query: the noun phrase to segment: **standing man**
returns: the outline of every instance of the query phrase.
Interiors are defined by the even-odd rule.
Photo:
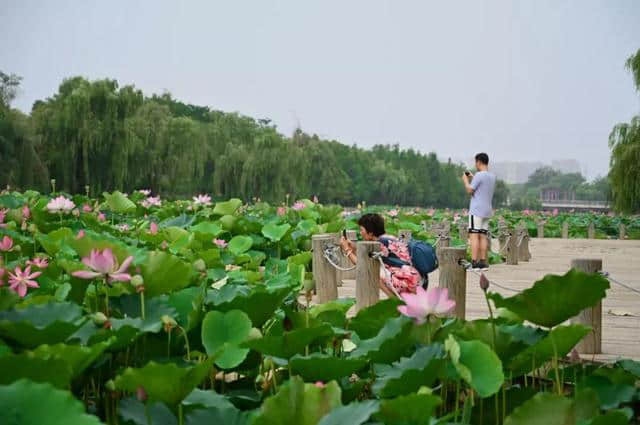
[[[469,233],[472,255],[472,269],[488,270],[488,243],[489,219],[493,215],[492,200],[494,192],[496,180],[496,176],[488,171],[489,156],[485,153],[478,153],[475,157],[475,166],[478,172],[474,175],[467,171],[462,177],[467,192],[471,195],[469,211]]]

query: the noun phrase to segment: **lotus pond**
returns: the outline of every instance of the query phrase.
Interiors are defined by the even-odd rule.
[[[2,424],[167,424],[306,424],[594,424],[636,424],[640,405],[640,363],[628,359],[605,365],[581,360],[573,348],[591,329],[566,321],[605,296],[610,283],[601,276],[572,271],[562,276],[549,275],[515,296],[506,298],[488,288],[485,293],[492,317],[469,322],[430,314],[417,321],[400,313],[404,301],[389,299],[347,317],[354,300],[342,299],[321,305],[309,305],[312,289],[310,235],[356,228],[357,213],[345,214],[339,206],[325,206],[306,200],[278,208],[261,202],[245,205],[238,199],[214,203],[205,195],[186,201],[167,202],[142,190],[126,196],[118,192],[104,194],[99,199],[61,194],[47,196],[31,192],[0,195],[0,408]],[[386,211],[388,232],[409,228],[418,237],[433,240],[434,236],[423,231],[422,221],[460,220],[456,212],[411,209]],[[562,214],[546,216],[548,229],[566,219],[582,224],[595,218],[599,237],[615,236],[621,219],[629,227],[628,236],[638,237],[639,218]],[[535,230],[535,214],[503,212],[510,223],[524,219]]]

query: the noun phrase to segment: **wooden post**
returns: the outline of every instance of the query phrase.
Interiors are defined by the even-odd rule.
[[[594,222],[590,222],[587,229],[587,235],[588,239],[594,239],[595,237],[595,226]]]
[[[598,354],[602,352],[602,302],[601,300],[594,306],[586,309],[581,312],[575,317],[571,319],[571,323],[577,323],[592,327],[592,331],[583,338],[576,346],[577,351],[582,354]],[[571,268],[588,273],[596,273],[602,270],[602,259],[575,259],[571,261]]]
[[[562,238],[564,239],[568,239],[569,237],[569,224],[567,220],[566,219],[563,223],[562,228]]]
[[[528,230],[526,226],[521,225],[517,230],[516,234],[517,238],[518,260],[528,262],[531,258],[529,247],[529,235]]]
[[[380,277],[380,264],[379,260],[370,258],[370,254],[380,250],[380,242],[360,241],[357,244],[356,283],[356,307],[357,311],[377,303],[379,299]]]
[[[539,220],[538,222],[537,220],[537,237],[540,238],[544,238],[544,224],[545,224],[543,220]]]
[[[401,239],[408,242],[408,241],[412,239],[412,231],[407,229],[402,229],[398,231],[398,235],[399,239]]]
[[[504,225],[499,227],[498,239],[499,243],[499,254],[504,257],[506,257],[507,247],[507,243],[509,235],[509,231],[508,226]]]
[[[468,243],[468,223],[465,221],[461,220],[458,224],[459,235],[459,239],[461,239],[465,244]]]
[[[515,231],[510,231],[506,243],[506,263],[509,265],[518,265],[518,253],[517,236]]]
[[[619,228],[619,238],[620,240],[624,240],[626,237],[626,227],[624,223],[620,223]]]
[[[324,250],[327,244],[334,242],[335,235],[329,234],[312,235],[312,243],[313,255],[312,260],[313,276],[318,299],[318,303],[325,303],[338,298],[337,285],[337,277],[336,270],[332,265],[328,263],[324,257]]]
[[[464,320],[465,317],[466,289],[466,269],[459,264],[459,261],[466,258],[466,248],[454,247],[445,247],[441,249],[439,257],[439,287],[448,289],[448,297],[456,302],[456,306],[451,315]]]
[[[436,246],[436,255],[439,259],[440,255],[440,251],[443,249],[441,248],[449,247],[451,238],[450,237],[447,233],[442,233],[438,235],[438,238]]]
[[[356,269],[346,271],[337,271],[338,277],[338,284],[340,287],[344,280],[355,280],[356,276]],[[350,241],[357,242],[357,232],[354,230],[347,230],[347,237]],[[352,267],[353,265],[349,259],[342,255],[344,261],[342,265],[346,268]],[[358,252],[355,249],[354,252]]]

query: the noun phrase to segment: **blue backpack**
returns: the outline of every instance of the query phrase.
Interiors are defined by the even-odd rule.
[[[433,246],[423,240],[411,239],[407,244],[412,264],[424,279],[427,281],[429,274],[438,268],[439,263]],[[394,267],[400,267],[408,264],[394,255],[393,256],[383,257],[383,262]],[[388,246],[388,244],[391,239],[387,238],[380,238],[380,242]]]

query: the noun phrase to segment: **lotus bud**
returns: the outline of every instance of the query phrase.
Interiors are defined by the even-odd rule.
[[[143,287],[144,283],[144,280],[142,276],[138,274],[137,274],[132,277],[130,283],[131,281],[132,286],[134,286],[137,290],[139,287]]]
[[[249,332],[248,336],[248,340],[253,340],[262,338],[263,336],[261,332],[258,328],[253,327]]]
[[[486,292],[489,287],[490,282],[489,281],[484,274],[485,273],[481,273],[479,281],[480,286],[482,290]]]
[[[198,259],[193,262],[193,267],[196,271],[201,272],[203,272],[207,270],[206,265],[203,259]]]
[[[114,381],[111,379],[105,383],[105,388],[110,391],[116,391],[116,389]]]
[[[90,186],[89,185],[85,185],[85,192],[87,197],[89,197],[90,190]]]
[[[95,313],[91,316],[93,321],[96,325],[104,325],[108,320],[107,316],[103,313],[102,312],[99,312]]]
[[[139,401],[144,402],[148,399],[148,396],[145,390],[142,386],[138,386],[136,390],[136,396]]]
[[[321,381],[316,381],[316,383],[314,385],[319,388],[324,388],[325,386],[325,384]]]
[[[173,328],[177,327],[177,322],[171,317],[167,315],[162,315],[161,319],[163,323],[165,332],[170,333]]]
[[[56,179],[51,179],[50,181],[52,189],[52,192],[55,193],[56,181]]]
[[[417,394],[424,395],[431,395],[433,392],[434,391],[430,388],[426,386],[421,386],[418,391]]]

